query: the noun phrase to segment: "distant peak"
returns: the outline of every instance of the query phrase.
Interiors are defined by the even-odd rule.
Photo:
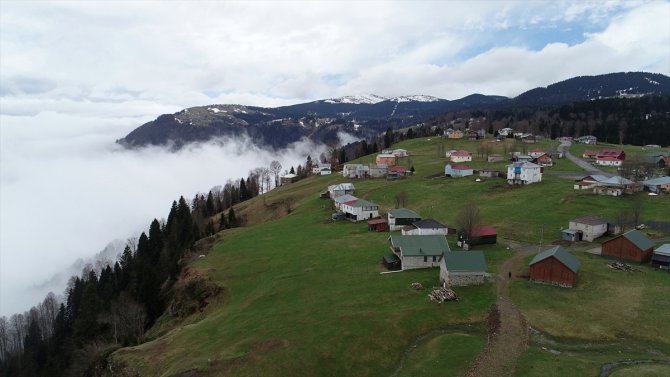
[[[386,97],[373,94],[366,94],[362,95],[347,96],[323,100],[327,103],[359,104],[376,104],[384,101],[401,102],[435,102],[440,100],[439,98],[427,95],[412,95],[393,97]]]

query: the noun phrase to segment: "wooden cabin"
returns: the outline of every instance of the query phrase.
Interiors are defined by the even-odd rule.
[[[634,262],[648,262],[651,258],[655,243],[638,230],[631,230],[619,236],[607,241],[602,244],[601,256],[616,258]]]
[[[575,285],[577,280],[577,275],[580,265],[580,261],[561,246],[555,246],[536,255],[530,262],[530,281],[566,287],[571,287]]]

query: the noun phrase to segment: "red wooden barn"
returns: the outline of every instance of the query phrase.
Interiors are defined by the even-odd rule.
[[[637,262],[646,262],[650,260],[654,249],[654,242],[637,230],[631,230],[619,236],[607,241],[602,244],[602,256],[617,258]]]
[[[388,223],[386,219],[382,218],[376,218],[378,219],[374,219],[367,222],[368,226],[368,229],[371,231],[383,232],[388,230]]]
[[[557,285],[563,287],[572,287],[577,282],[577,273],[579,269],[580,263],[578,259],[560,246],[556,246],[540,253],[535,256],[530,263],[530,280],[542,283]]]

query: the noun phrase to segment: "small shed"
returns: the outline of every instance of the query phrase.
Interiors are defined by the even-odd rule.
[[[293,183],[297,181],[298,180],[298,176],[295,174],[287,174],[280,177],[280,184],[281,186]]]
[[[388,230],[388,223],[386,219],[382,218],[376,218],[378,219],[374,219],[367,222],[369,231],[383,232]]]
[[[444,253],[440,266],[440,283],[444,286],[462,286],[483,284],[488,276],[486,260],[483,251],[450,251]]]
[[[495,228],[491,226],[481,226],[473,229],[472,234],[468,235],[463,231],[459,232],[458,237],[457,245],[466,249],[467,249],[471,246],[485,244],[495,244],[497,241],[497,232]]]
[[[561,246],[555,246],[536,255],[530,262],[530,281],[566,287],[571,287],[575,285],[577,280],[577,275],[580,265],[580,261]]]
[[[493,169],[483,169],[479,171],[479,176],[482,178],[494,178],[498,177],[503,173],[499,170]]]
[[[385,267],[389,270],[400,270],[401,268],[401,261],[399,257],[394,253],[385,253],[382,260]]]
[[[670,273],[670,242],[669,244],[665,244],[654,250],[651,260],[651,266],[666,270]]]
[[[607,257],[616,258],[636,262],[648,262],[653,254],[654,244],[655,243],[638,230],[632,230],[610,240],[606,241],[602,244],[602,248],[601,255]]]
[[[573,229],[565,229],[561,231],[561,239],[565,241],[571,241],[573,242],[582,240],[582,231]]]

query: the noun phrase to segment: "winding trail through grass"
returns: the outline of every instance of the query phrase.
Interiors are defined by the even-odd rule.
[[[513,279],[519,279],[516,272],[520,269],[522,260],[526,257],[539,251],[538,246],[525,246],[518,244],[510,244],[510,246],[517,251],[514,255],[502,264],[498,272],[497,292],[498,298],[497,305],[500,321],[499,327],[492,335],[485,349],[478,357],[466,375],[467,377],[513,376],[518,360],[527,348],[529,336],[528,326],[523,315],[509,297],[509,282]],[[508,277],[511,272],[512,276]]]

